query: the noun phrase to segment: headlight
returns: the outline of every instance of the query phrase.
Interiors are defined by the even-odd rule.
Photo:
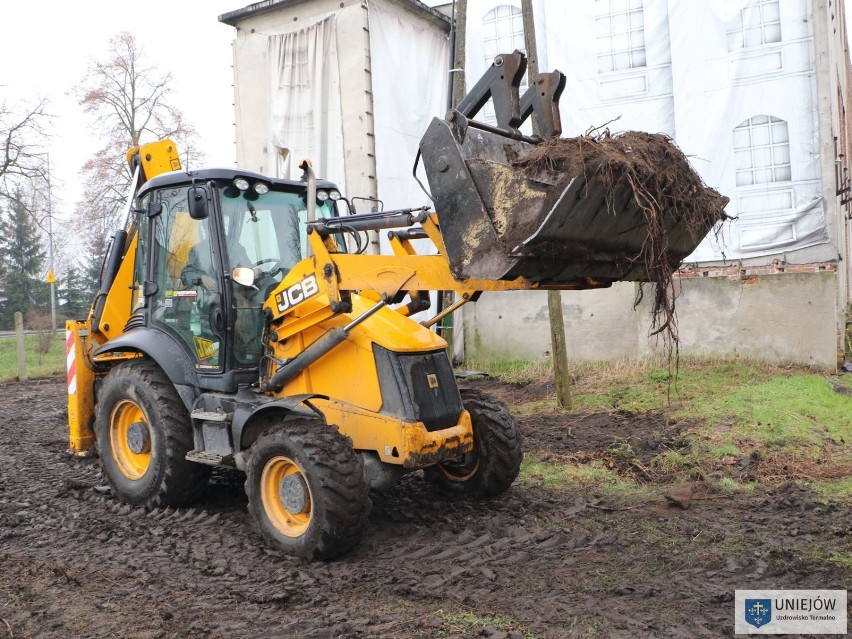
[[[318,201],[323,202],[327,201],[329,198],[329,194],[327,191],[323,190],[318,190],[316,193],[316,197]]]
[[[334,189],[329,192],[329,198],[334,201],[340,200],[342,196],[341,194],[338,190]]]
[[[245,191],[249,189],[249,182],[244,178],[236,178],[233,183],[235,187],[241,191]]]
[[[267,184],[260,182],[254,184],[254,189],[257,194],[263,195],[269,192],[269,188]]]

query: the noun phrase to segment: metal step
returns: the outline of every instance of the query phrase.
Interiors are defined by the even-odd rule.
[[[192,450],[187,453],[185,458],[189,461],[200,463],[212,466],[222,466],[235,467],[234,458],[233,454],[222,455],[198,450]]]
[[[222,412],[205,411],[201,410],[196,410],[191,413],[191,418],[196,420],[216,422],[231,422],[233,418],[233,412],[226,413]]]

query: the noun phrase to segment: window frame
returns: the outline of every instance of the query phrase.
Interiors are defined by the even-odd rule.
[[[644,0],[595,0],[595,35],[597,46],[596,60],[599,74],[627,71],[647,67],[647,52],[645,38],[645,13]]]
[[[726,30],[726,39],[729,53],[755,48],[769,44],[776,44],[783,40],[781,21],[780,4],[779,0],[743,0],[735,18],[736,23]],[[751,41],[757,36],[759,41]]]
[[[483,31],[483,55],[486,69],[491,66],[496,56],[503,53],[510,53],[516,49],[524,53],[526,52],[522,13],[521,9],[511,4],[504,3],[495,6],[485,13],[482,19]],[[492,125],[496,124],[496,116],[490,99],[481,112],[480,119],[484,122]],[[525,74],[519,87],[519,95],[523,95],[528,87],[528,78]],[[510,32],[501,36],[499,22],[510,22]],[[500,43],[505,37],[511,40],[510,48],[503,48]],[[489,45],[493,41],[495,54],[489,54]],[[493,36],[487,33],[492,23],[495,27]],[[509,14],[499,16],[500,10],[509,9]],[[520,31],[513,29],[518,22],[520,26]],[[517,46],[516,40],[519,36],[521,46]]]
[[[734,160],[735,182],[737,189],[792,181],[789,125],[787,121],[772,115],[761,114],[750,117],[735,127],[732,132]],[[766,156],[769,160],[761,160],[760,156]],[[748,156],[748,167],[743,161]],[[772,179],[767,179],[767,171]]]

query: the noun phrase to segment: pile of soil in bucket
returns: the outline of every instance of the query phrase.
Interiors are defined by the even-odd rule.
[[[529,153],[515,161],[514,165],[531,175],[545,171],[562,173],[565,177],[561,189],[577,176],[583,176],[587,185],[602,185],[606,192],[605,205],[614,216],[619,214],[615,202],[615,193],[627,185],[635,202],[642,211],[646,227],[644,238],[637,254],[624,256],[632,262],[641,264],[654,286],[652,306],[652,335],[661,334],[670,348],[677,340],[674,292],[672,288],[672,278],[685,256],[673,256],[670,250],[670,232],[685,225],[696,244],[719,223],[728,218],[723,209],[729,200],[704,184],[683,153],[667,135],[632,131],[615,134],[605,131],[572,138],[554,138],[534,147]],[[637,306],[643,300],[643,287],[639,286],[636,301]]]

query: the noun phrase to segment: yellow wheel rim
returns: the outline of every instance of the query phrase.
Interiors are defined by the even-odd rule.
[[[140,407],[133,400],[125,399],[116,404],[111,415],[109,433],[112,456],[122,474],[129,479],[134,480],[141,479],[151,465],[150,432],[146,416]]]
[[[440,473],[449,480],[459,482],[463,482],[468,480],[475,475],[479,467],[480,457],[477,445],[475,443],[474,450],[464,456],[462,462],[456,462],[440,463],[436,465]]]
[[[279,532],[288,537],[298,537],[304,534],[310,524],[312,517],[312,498],[306,477],[295,462],[285,456],[278,456],[269,460],[264,467],[260,480],[261,488],[261,498],[264,510],[271,523]]]

